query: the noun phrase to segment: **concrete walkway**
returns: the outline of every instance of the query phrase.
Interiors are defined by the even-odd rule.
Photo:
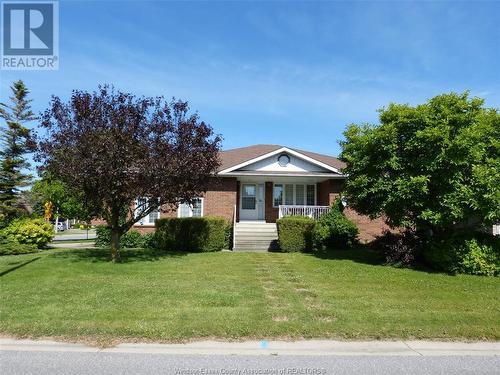
[[[53,242],[48,245],[52,248],[72,248],[76,249],[89,248],[94,248],[95,244],[94,243],[89,241],[83,242],[70,242],[60,241],[58,242]]]
[[[347,356],[371,356],[375,355],[392,356],[500,356],[500,342],[474,342],[468,343],[460,342],[418,341],[349,341],[315,340],[294,341],[290,342],[280,341],[252,341],[236,342],[214,341],[200,341],[183,344],[164,344],[124,343],[108,348],[101,348],[78,344],[47,341],[20,340],[5,338],[0,340],[0,351],[35,351],[58,352],[79,352],[173,354],[206,355],[279,355],[330,356],[334,355]]]
[[[95,239],[96,237],[96,233],[95,229],[90,229],[87,234],[86,230],[75,229],[72,229],[61,232],[58,232],[54,237],[53,241],[59,241],[78,240]]]

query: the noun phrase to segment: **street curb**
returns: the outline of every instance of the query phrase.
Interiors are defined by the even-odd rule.
[[[448,342],[426,341],[351,341],[311,340],[287,342],[283,341],[249,341],[241,342],[201,341],[183,344],[165,344],[125,343],[109,348],[99,348],[81,344],[65,343],[44,340],[38,341],[30,340],[0,339],[0,350],[7,351],[37,351],[48,352],[131,353],[204,355],[296,355],[355,356],[381,355],[386,356],[500,356],[500,342]]]

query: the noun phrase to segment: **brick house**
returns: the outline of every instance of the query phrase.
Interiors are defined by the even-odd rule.
[[[154,221],[160,217],[218,216],[235,223],[242,233],[253,233],[255,238],[262,237],[262,233],[269,232],[271,237],[275,234],[275,223],[278,218],[286,215],[297,214],[317,218],[328,209],[341,192],[345,177],[342,173],[343,162],[334,157],[277,145],[254,145],[246,147],[220,151],[221,166],[206,192],[201,197],[195,197],[191,205],[183,204],[173,208],[164,208],[151,214],[135,225],[135,229],[145,232],[154,230]],[[345,212],[359,227],[361,241],[370,240],[387,228],[382,219],[372,220],[347,208]]]

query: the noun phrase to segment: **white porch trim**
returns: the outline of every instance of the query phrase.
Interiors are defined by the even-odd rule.
[[[334,173],[314,173],[308,172],[300,173],[296,172],[284,173],[273,172],[263,173],[258,171],[252,172],[254,171],[248,171],[240,172],[236,171],[234,172],[228,172],[223,174],[222,176],[232,176],[236,177],[255,176],[261,177],[264,179],[268,177],[293,177],[297,178],[312,177],[319,177],[327,179],[341,179],[345,178],[345,175]]]

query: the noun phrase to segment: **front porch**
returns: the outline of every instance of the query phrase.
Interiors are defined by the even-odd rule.
[[[278,237],[277,224],[274,222],[267,222],[264,220],[241,220],[234,224],[233,233],[233,251],[238,251],[242,250],[249,251],[266,251],[278,248]],[[278,218],[293,215],[299,215],[317,219],[332,208],[328,206],[297,205],[278,205]],[[255,186],[258,195],[259,186]],[[249,189],[247,185],[243,189]],[[247,206],[251,205],[246,201]],[[249,190],[253,190],[252,186]]]
[[[274,223],[281,217],[292,215],[301,215],[317,219],[329,210],[334,199],[341,191],[341,181],[337,179],[314,177],[305,178],[289,177],[276,178],[264,180],[260,178],[243,178],[239,177],[237,183],[236,221],[259,221],[269,223]]]

